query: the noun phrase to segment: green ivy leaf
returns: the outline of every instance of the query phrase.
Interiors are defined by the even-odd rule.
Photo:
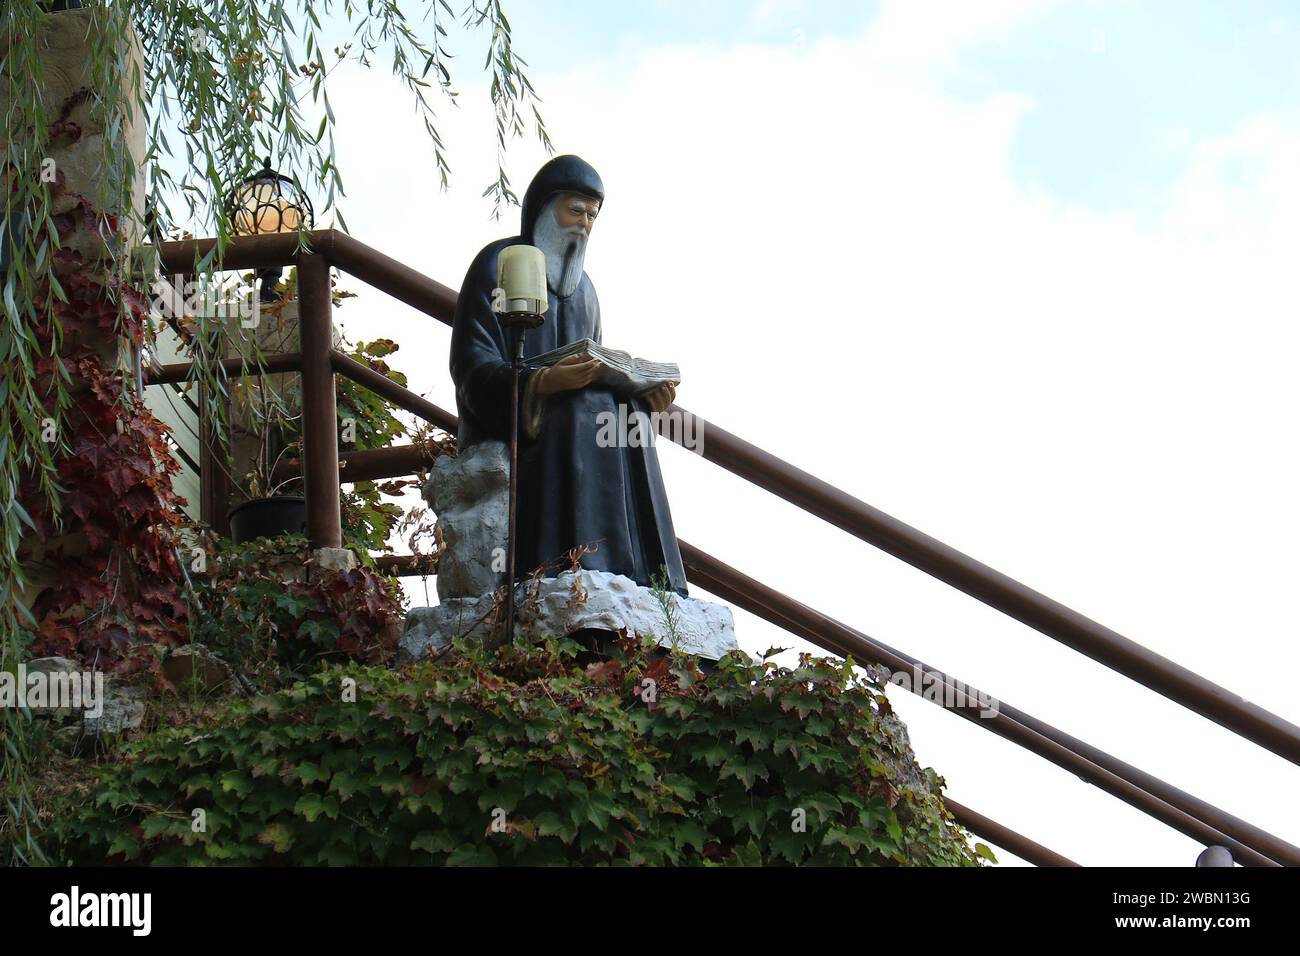
[[[296,841],[293,831],[287,826],[279,822],[268,826],[257,835],[257,842],[271,846],[275,853],[283,854],[288,852]]]
[[[470,846],[462,846],[451,853],[447,861],[447,866],[496,866],[498,862],[495,855],[490,848],[482,845],[474,845]]]

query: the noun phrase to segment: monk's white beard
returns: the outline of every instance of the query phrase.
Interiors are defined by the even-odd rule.
[[[567,297],[575,291],[582,279],[586,244],[589,236],[578,226],[562,230],[555,219],[553,202],[542,210],[534,227],[533,243],[543,251],[546,259],[548,284],[560,297]]]

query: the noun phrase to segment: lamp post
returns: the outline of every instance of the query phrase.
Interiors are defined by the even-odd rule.
[[[268,156],[260,170],[245,179],[235,187],[228,202],[227,213],[234,236],[246,236],[293,232],[302,227],[310,230],[315,225],[312,204],[306,194],[294,184],[293,180],[272,169]],[[273,302],[281,297],[275,288],[283,272],[282,266],[258,271],[261,282],[260,298],[262,302]]]
[[[508,509],[508,534],[506,562],[506,602],[501,643],[512,641],[515,609],[518,435],[519,425],[519,384],[523,363],[524,339],[527,330],[541,326],[548,306],[545,257],[541,250],[534,246],[521,244],[506,247],[499,253],[497,287],[494,291],[493,307],[512,339],[511,386],[510,465]]]

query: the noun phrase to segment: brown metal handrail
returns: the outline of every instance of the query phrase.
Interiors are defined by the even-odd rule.
[[[1038,867],[1079,867],[1079,864],[961,804],[947,796],[943,796],[944,803],[956,821],[976,835],[1004,848]]]
[[[340,480],[345,483],[382,480],[413,475],[432,466],[434,458],[429,450],[416,445],[396,445],[383,448],[350,450],[339,452]],[[299,458],[286,458],[277,463],[271,476],[273,486],[302,476],[303,461]]]
[[[1291,759],[1300,753],[1300,729],[1271,714],[906,525],[698,417],[691,423],[709,430],[704,457],[964,591],[1195,710],[1241,734]],[[221,261],[223,268],[265,267],[298,261],[300,272],[304,406],[316,406],[333,405],[332,372],[342,372],[440,427],[454,429],[455,417],[330,347],[328,264],[333,264],[433,316],[450,324],[456,302],[456,292],[340,233],[325,230],[310,234],[311,254],[302,254],[296,235],[234,239]],[[1134,804],[1155,801],[1144,809],[1202,841],[1230,845],[1243,862],[1272,863],[1245,844],[1268,845],[1275,858],[1293,857],[1297,849],[1030,717],[1014,712],[1039,726],[1036,730],[1008,716],[1000,732],[1014,726],[1041,740],[1035,752],[1053,751],[1057,763],[1078,761],[1074,771]],[[304,468],[309,500],[309,531],[319,547],[339,544],[338,496],[312,492],[339,483],[337,440],[333,421],[304,427]],[[177,272],[192,268],[197,255],[211,254],[215,240],[190,240],[160,246],[163,266]],[[880,650],[863,635],[792,602],[797,606]],[[696,418],[676,405],[671,411]],[[789,618],[776,622],[788,628]]]
[[[329,355],[333,369],[392,402],[397,406],[455,435],[457,427],[457,417],[419,396],[371,368],[333,349]]]
[[[300,353],[274,353],[263,356],[260,365],[256,359],[237,358],[221,360],[213,364],[222,368],[226,377],[235,377],[265,373],[276,373],[301,371],[302,359]],[[186,382],[191,378],[193,361],[146,367],[143,373],[144,385],[171,384]]]

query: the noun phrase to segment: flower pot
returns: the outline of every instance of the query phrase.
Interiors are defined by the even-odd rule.
[[[232,507],[227,516],[230,525],[231,537],[235,544],[246,543],[262,537],[271,538],[288,534],[306,533],[306,498],[301,496],[275,496],[277,497],[252,499]]]

